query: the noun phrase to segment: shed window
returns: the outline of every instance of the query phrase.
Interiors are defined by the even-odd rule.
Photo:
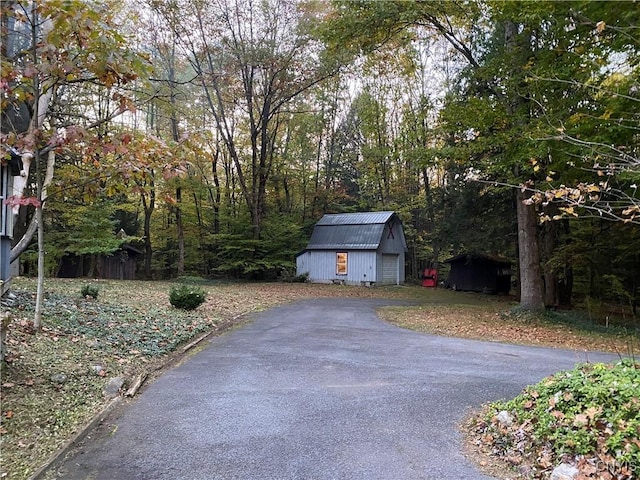
[[[347,275],[347,262],[348,254],[345,252],[338,252],[337,254],[336,273],[338,275]]]

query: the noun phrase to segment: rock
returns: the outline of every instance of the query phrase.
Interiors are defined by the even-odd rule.
[[[1,300],[0,304],[3,306],[9,307],[13,307],[16,305],[18,297],[13,293],[9,291],[5,295],[1,297]]]
[[[67,376],[64,374],[58,373],[60,374],[52,374],[50,378],[51,382],[61,384],[65,383],[67,380]]]
[[[92,367],[91,365],[91,370],[96,374],[101,376],[103,375],[104,369],[101,365],[93,365]]]
[[[499,412],[497,416],[497,420],[501,425],[509,427],[513,424],[513,418],[508,412],[503,410],[503,411]]]
[[[575,480],[579,474],[579,470],[574,466],[566,463],[562,463],[554,469],[550,476],[550,480]]]
[[[107,383],[103,391],[104,396],[108,398],[114,398],[118,396],[120,391],[124,384],[124,379],[121,377],[112,377]]]

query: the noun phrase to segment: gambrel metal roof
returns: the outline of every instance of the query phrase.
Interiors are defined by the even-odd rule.
[[[380,245],[385,225],[395,214],[392,210],[383,212],[371,212],[336,214],[328,214],[323,216],[314,228],[307,250],[376,250]]]
[[[317,224],[318,225],[357,225],[384,224],[396,213],[392,211],[385,211],[381,212],[364,212],[354,213],[332,214],[327,214],[323,216]]]

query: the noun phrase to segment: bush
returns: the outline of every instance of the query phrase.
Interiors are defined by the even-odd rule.
[[[172,287],[169,298],[171,303],[174,307],[186,310],[193,310],[202,304],[206,298],[206,293],[202,288],[191,285],[182,285],[178,286]]]
[[[640,428],[640,364],[630,360],[624,360],[614,364],[583,364],[570,371],[559,372],[526,389],[513,400],[491,404],[484,417],[478,424],[478,431],[502,457],[532,464],[534,470],[541,474],[534,478],[539,478],[550,466],[558,464],[564,459],[573,458],[579,464],[581,458],[587,459],[581,464],[604,463],[621,479],[640,478],[640,445],[636,439]],[[509,418],[508,424],[500,420],[501,415]]]
[[[99,287],[96,285],[90,284],[86,284],[84,285],[83,285],[80,292],[83,298],[92,297],[93,299],[97,299],[99,292]]]
[[[283,269],[281,273],[278,278],[278,281],[286,283],[304,283],[308,282],[309,278],[309,272],[305,272],[299,275],[296,275],[295,272],[289,269]]]

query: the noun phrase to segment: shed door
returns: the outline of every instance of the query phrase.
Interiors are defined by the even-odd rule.
[[[382,254],[382,284],[398,284],[398,255],[388,255]]]

